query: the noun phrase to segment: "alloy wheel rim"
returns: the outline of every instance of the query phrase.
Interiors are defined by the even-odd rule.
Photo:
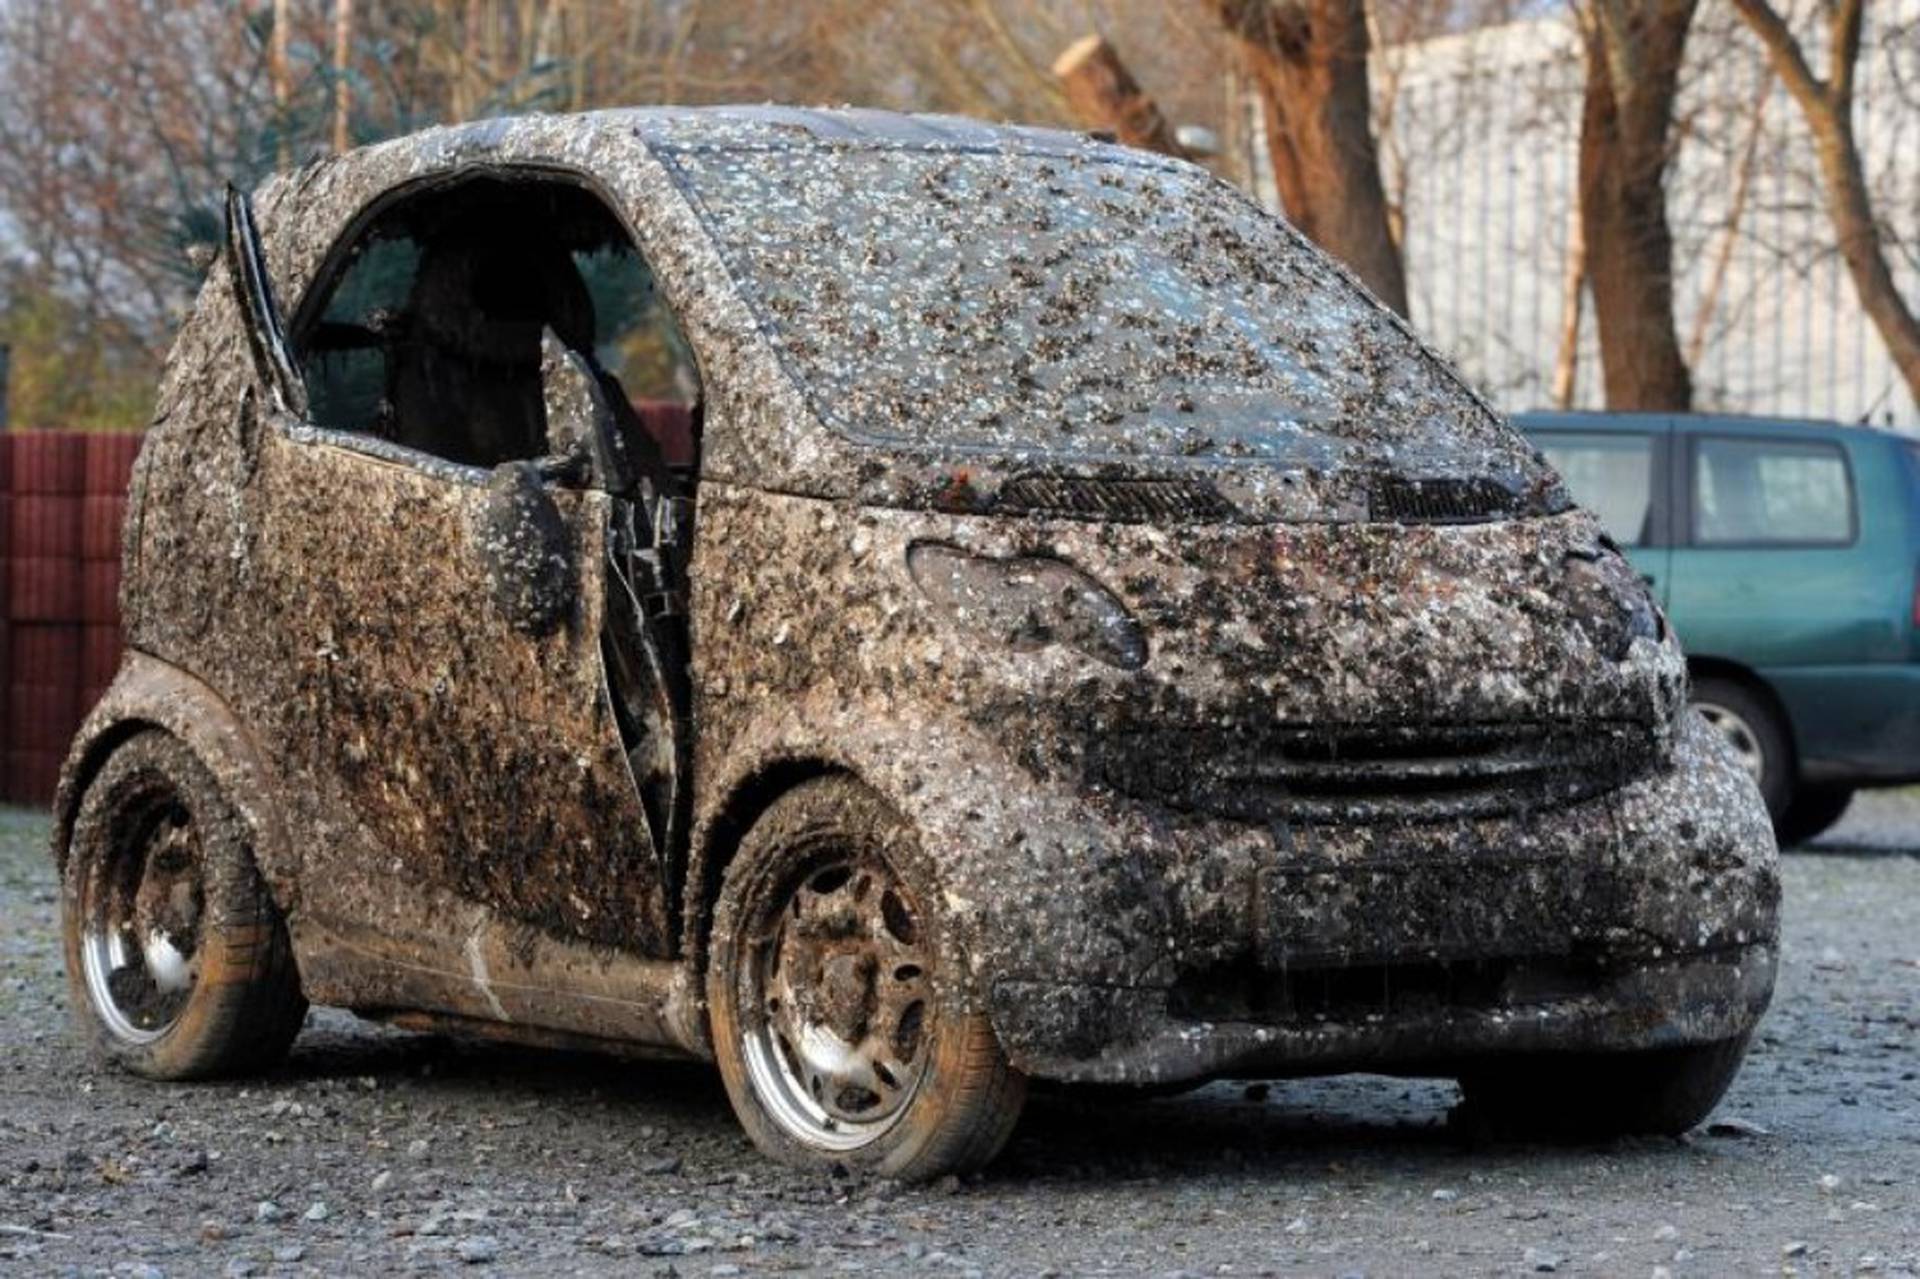
[[[927,1074],[934,1017],[929,946],[917,907],[886,863],[877,857],[830,856],[816,862],[791,885],[755,939],[745,975],[743,1042],[745,1063],[754,1091],[780,1126],[799,1141],[819,1150],[845,1152],[873,1142],[900,1121]]]
[[[201,841],[191,815],[179,804],[166,801],[138,827],[138,838],[115,844],[101,864],[90,868],[81,887],[81,965],[90,1001],[111,1035],[124,1042],[137,1045],[155,1042],[175,1026],[190,1001],[200,975],[202,926],[205,906]]]
[[[1730,709],[1714,703],[1700,702],[1695,705],[1708,723],[1727,740],[1746,772],[1758,783],[1763,779],[1765,768],[1765,753],[1753,728],[1743,717]]]

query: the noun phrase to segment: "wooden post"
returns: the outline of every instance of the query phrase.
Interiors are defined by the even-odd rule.
[[[0,432],[8,428],[8,409],[11,347],[0,342]]]
[[[1153,98],[1143,91],[1111,45],[1096,33],[1074,43],[1055,60],[1052,71],[1059,80],[1071,109],[1089,128],[1111,131],[1121,143],[1182,158],[1188,157]]]

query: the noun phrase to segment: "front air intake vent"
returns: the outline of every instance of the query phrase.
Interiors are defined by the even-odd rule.
[[[1384,479],[1374,485],[1369,496],[1369,514],[1374,521],[1414,524],[1472,523],[1511,517],[1518,513],[1521,504],[1516,495],[1493,479],[1471,478]]]
[[[994,505],[996,513],[1042,515],[1062,518],[1140,523],[1219,523],[1233,519],[1237,509],[1208,482],[1190,478],[1142,479],[1109,479],[1068,476],[1027,474],[1014,477],[1001,487]]]

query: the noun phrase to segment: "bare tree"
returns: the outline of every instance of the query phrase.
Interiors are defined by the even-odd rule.
[[[1585,0],[1578,11],[1588,62],[1580,142],[1579,195],[1589,287],[1594,304],[1606,403],[1612,409],[1686,410],[1691,407],[1692,386],[1675,327],[1671,235],[1667,214],[1665,184],[1679,75],[1697,0]]]
[[[1371,120],[1372,105],[1368,65],[1369,37],[1364,0],[1204,0],[1239,46],[1263,103],[1276,184],[1289,217],[1301,231],[1348,264],[1382,301],[1404,315],[1408,309],[1404,266],[1393,235]]]
[[[1733,0],[1734,8],[1762,42],[1773,69],[1800,108],[1813,137],[1827,199],[1828,214],[1860,303],[1885,341],[1896,367],[1916,398],[1920,400],[1920,320],[1895,286],[1876,219],[1853,126],[1855,71],[1860,56],[1864,0],[1821,0],[1828,28],[1828,63],[1825,78],[1815,75],[1802,46],[1776,8],[1765,0]]]

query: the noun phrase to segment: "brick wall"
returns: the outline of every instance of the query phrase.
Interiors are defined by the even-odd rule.
[[[38,431],[0,431],[0,673],[0,801],[40,805],[50,801],[58,771],[74,732],[112,678],[121,655],[118,604],[120,540],[130,473],[142,438],[139,434]]]

